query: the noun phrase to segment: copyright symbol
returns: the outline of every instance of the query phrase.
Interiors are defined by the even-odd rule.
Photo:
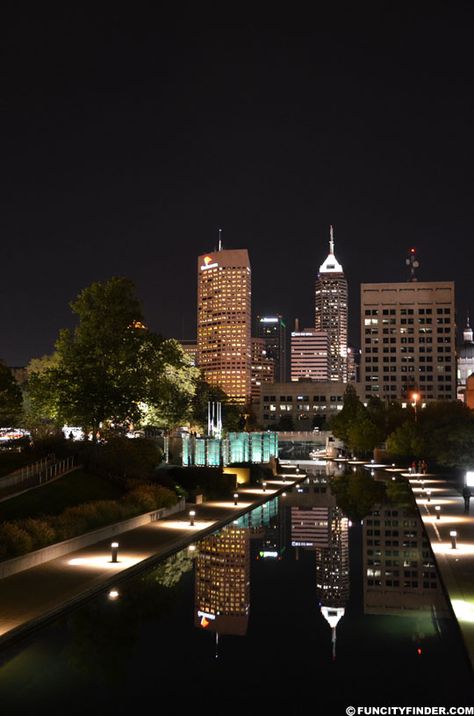
[[[351,706],[348,706],[346,709],[346,714],[349,716],[354,716],[354,715],[356,711],[355,707]]]

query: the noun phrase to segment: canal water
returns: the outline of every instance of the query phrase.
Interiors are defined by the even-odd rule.
[[[0,652],[0,704],[4,714],[57,713],[135,713],[144,708],[177,713],[201,707],[214,714],[226,709],[245,709],[247,713],[277,708],[299,714],[304,708],[342,714],[349,705],[471,705],[474,701],[473,677],[462,640],[437,576],[431,552],[404,481],[376,478],[367,471],[335,472],[334,466],[313,466],[309,480],[137,576],[117,584],[117,594],[102,593]]]

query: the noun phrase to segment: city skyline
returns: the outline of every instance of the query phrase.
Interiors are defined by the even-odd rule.
[[[134,280],[151,330],[181,339],[194,338],[196,282],[193,259],[216,244],[220,227],[225,248],[248,247],[254,275],[253,314],[282,314],[290,327],[297,316],[301,325],[312,326],[313,280],[326,253],[328,225],[334,224],[338,257],[348,278],[350,311],[349,344],[359,344],[358,296],[360,283],[406,280],[405,256],[410,246],[418,248],[420,281],[456,281],[458,325],[463,326],[468,308],[474,311],[470,272],[474,254],[471,198],[473,153],[471,76],[474,68],[471,46],[472,8],[434,2],[428,10],[378,7],[320,8],[318,24],[277,18],[230,24],[216,12],[208,22],[150,14],[146,21],[137,10],[89,13],[84,9],[62,8],[60,13],[37,8],[26,14],[11,6],[2,24],[2,226],[0,355],[12,366],[51,351],[59,329],[74,321],[67,304],[86,286],[118,274]]]

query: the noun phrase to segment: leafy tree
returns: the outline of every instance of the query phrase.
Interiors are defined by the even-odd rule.
[[[389,454],[395,458],[423,458],[425,455],[425,446],[420,428],[415,422],[410,419],[389,435],[387,442],[387,450]]]
[[[67,329],[60,331],[54,356],[30,364],[28,391],[31,417],[36,420],[40,417],[58,425],[65,423],[82,426],[87,435],[91,429],[95,441],[99,428],[105,424],[120,426],[139,423],[148,408],[161,421],[174,425],[187,417],[194,392],[197,373],[176,341],[166,340],[148,331],[144,325],[141,307],[135,296],[133,283],[127,279],[115,277],[104,283],[95,283],[82,291],[71,306],[79,321],[74,331]]]
[[[365,454],[371,452],[377,444],[381,442],[383,438],[383,432],[371,419],[368,414],[361,414],[360,418],[349,425],[347,433],[347,445],[352,452]]]
[[[336,477],[331,480],[331,490],[337,498],[337,504],[350,519],[359,521],[369,514],[376,504],[382,503],[385,499],[385,484],[372,479],[366,472],[359,471],[354,474],[346,474]]]
[[[337,415],[330,419],[329,426],[335,436],[343,441],[347,445],[349,445],[349,429],[356,424],[367,412],[360,400],[353,385],[349,383],[345,390],[343,401],[343,408]]]
[[[10,427],[16,424],[22,412],[22,395],[21,390],[12,373],[8,367],[2,362],[0,362],[0,426],[6,427]]]

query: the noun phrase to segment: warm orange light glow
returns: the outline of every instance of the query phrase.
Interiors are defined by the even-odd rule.
[[[209,265],[212,261],[212,258],[210,256],[206,256],[205,255],[204,260],[205,265]]]
[[[203,616],[200,623],[202,628],[206,628],[208,627],[210,622]]]

